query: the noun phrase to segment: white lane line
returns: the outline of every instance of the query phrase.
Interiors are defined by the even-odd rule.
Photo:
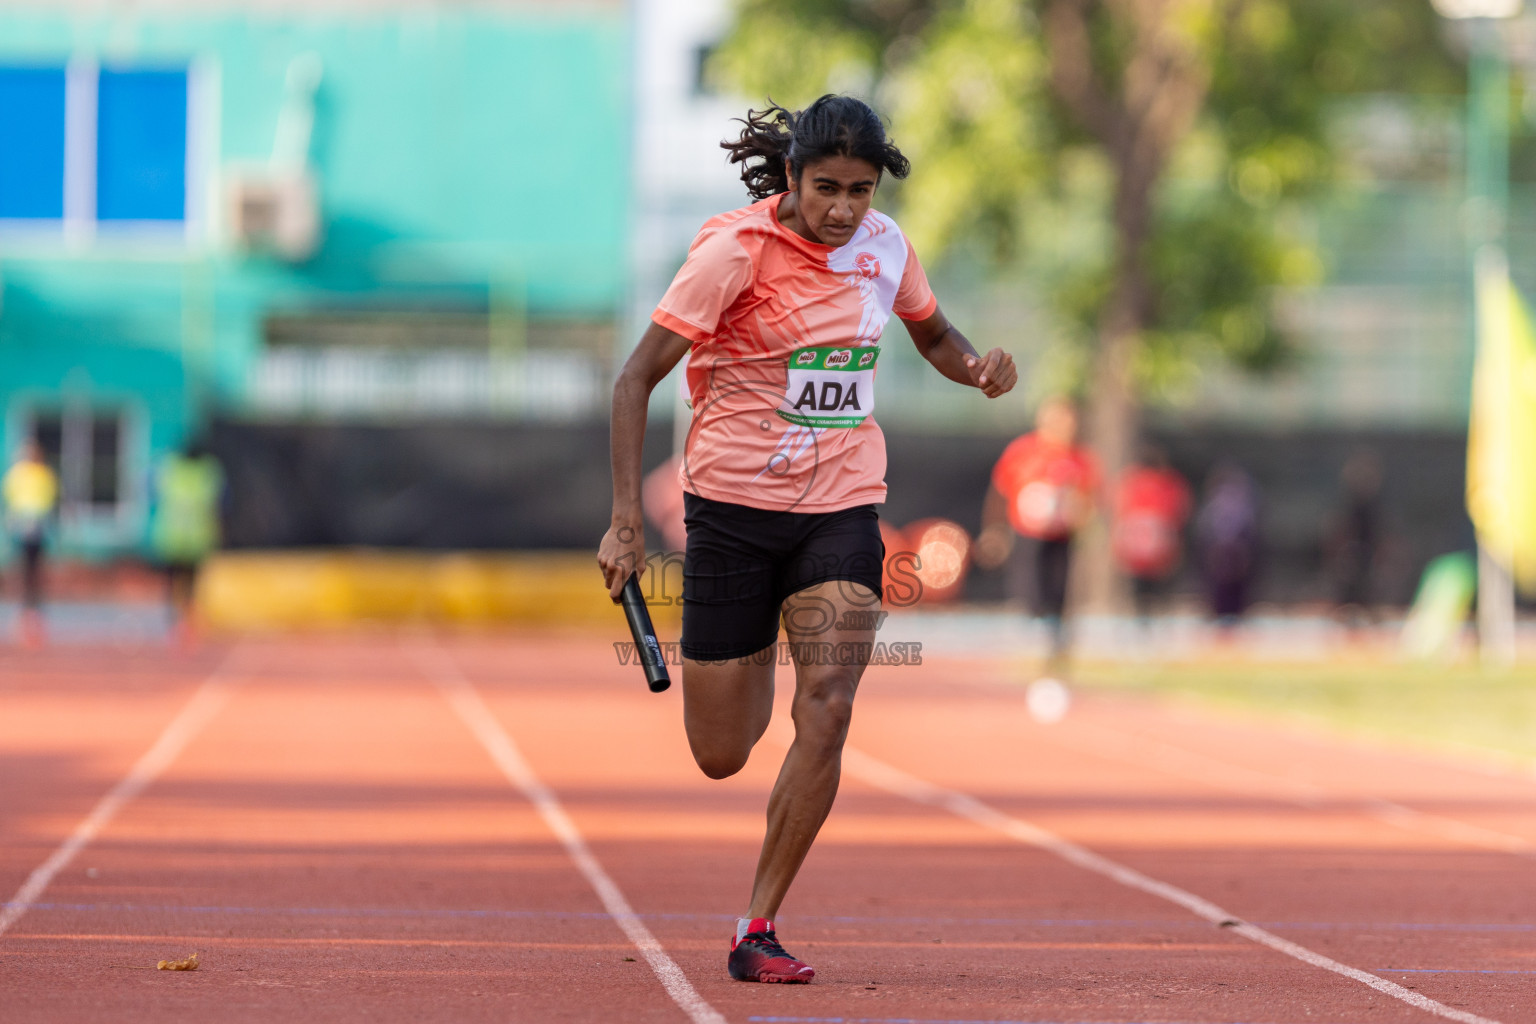
[[[1053,745],[1141,768],[1150,766],[1170,775],[1198,781],[1217,788],[1250,796],[1255,794],[1235,780],[1243,777],[1270,791],[1268,796],[1317,811],[1326,803],[1337,803],[1350,799],[1312,783],[1229,762],[1168,742],[1102,725],[1076,723],[1077,738],[1069,739],[1058,732],[1044,736]],[[1358,798],[1357,808],[1369,817],[1405,831],[1433,835],[1462,844],[1528,858],[1536,857],[1536,841],[1441,814],[1422,811],[1392,800],[1370,796]],[[1456,769],[1472,774],[1529,781],[1530,772],[1504,772],[1487,770],[1476,764],[1458,764]],[[1141,743],[1150,755],[1133,754],[1125,748],[1127,741]],[[1319,741],[1310,735],[1302,735],[1299,740],[1315,747]],[[1102,737],[1096,742],[1081,735],[1096,730]]]
[[[40,897],[57,874],[109,824],[122,808],[138,796],[172,764],[190,742],[224,707],[234,685],[234,678],[228,670],[237,653],[233,649],[195,691],[177,715],[165,727],[155,742],[132,767],[100,800],[91,812],[44,862],[34,869],[10,901],[0,909],[0,936],[4,935]]]
[[[1524,857],[1536,856],[1536,846],[1522,837],[1441,815],[1418,810],[1380,797],[1350,798],[1306,781],[1286,777],[1226,761],[1176,744],[1105,726],[1078,723],[1075,738],[1057,734],[1046,737],[1051,744],[1141,768],[1150,767],[1172,776],[1200,782],[1210,787],[1249,796],[1259,795],[1315,811],[1329,804],[1354,808],[1381,822],[1406,831],[1437,836],[1462,844]],[[1083,734],[1098,733],[1096,740]],[[1130,748],[1139,744],[1139,752]]]
[[[441,649],[415,648],[413,654],[422,671],[437,687],[510,782],[531,802],[598,896],[605,910],[640,952],[672,999],[696,1024],[726,1024],[726,1019],[699,995],[678,966],[632,908],[620,889],[599,863],[554,793],[536,776],[510,736],[457,665]]]
[[[1395,983],[1334,960],[1246,922],[1204,898],[1109,859],[1031,823],[999,811],[962,792],[941,788],[851,747],[844,750],[844,769],[868,784],[925,805],[937,807],[1001,833],[1021,843],[1047,851],[1080,868],[1108,877],[1123,885],[1169,901],[1224,929],[1311,965],[1360,982],[1381,993],[1435,1015],[1464,1024],[1498,1024],[1492,1020],[1445,1005]]]

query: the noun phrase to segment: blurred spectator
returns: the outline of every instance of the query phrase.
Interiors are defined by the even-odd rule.
[[[1013,440],[995,466],[983,516],[983,533],[977,544],[976,561],[985,567],[1001,564],[1012,546],[1014,532],[1023,536],[1028,544],[1032,570],[1034,611],[1047,622],[1051,633],[1051,661],[1059,659],[1065,653],[1066,633],[1064,618],[1073,538],[1091,513],[1100,475],[1093,455],[1076,444],[1078,424],[1077,410],[1069,399],[1056,397],[1045,400],[1037,411],[1035,431]]]
[[[1112,539],[1113,550],[1118,565],[1132,580],[1138,615],[1144,620],[1149,619],[1154,601],[1160,596],[1180,565],[1183,554],[1183,530],[1192,508],[1190,489],[1183,477],[1168,464],[1165,452],[1151,445],[1143,447],[1139,461],[1128,469],[1118,489]]]
[[[1259,513],[1256,490],[1248,474],[1236,465],[1220,464],[1207,477],[1204,500],[1196,518],[1195,533],[1200,567],[1212,613],[1223,626],[1233,626],[1248,608],[1251,587],[1257,572],[1260,540],[1258,527]]]
[[[1350,456],[1341,472],[1341,500],[1329,545],[1335,585],[1335,595],[1340,615],[1352,621],[1357,621],[1366,616],[1375,598],[1374,575],[1381,549],[1383,509],[1381,499],[1383,472],[1379,456],[1372,449],[1359,449]]]
[[[57,475],[44,461],[40,446],[31,438],[22,445],[16,460],[5,474],[0,490],[4,500],[6,530],[21,556],[22,606],[19,635],[24,646],[36,647],[44,640],[41,612],[43,601],[43,574],[47,526],[58,502],[59,488]]]
[[[155,556],[166,576],[168,608],[179,639],[185,644],[193,639],[195,624],[193,610],[197,573],[202,563],[220,544],[219,506],[224,487],[224,472],[214,456],[194,443],[181,452],[171,452],[164,456],[154,472],[153,487],[156,508],[151,537]]]

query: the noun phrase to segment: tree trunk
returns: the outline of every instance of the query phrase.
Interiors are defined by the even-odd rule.
[[[1122,165],[1115,209],[1117,241],[1116,276],[1111,296],[1100,319],[1087,405],[1087,441],[1098,459],[1102,479],[1097,521],[1082,534],[1073,583],[1074,608],[1082,612],[1118,614],[1130,609],[1129,585],[1114,563],[1110,533],[1119,481],[1136,456],[1139,413],[1135,369],[1150,308],[1148,280],[1143,251],[1149,234],[1151,195],[1156,176]]]
[[[1201,19],[1180,16],[1214,11],[1230,23],[1239,6],[1230,0],[1150,0],[1127,3],[1099,3],[1094,0],[1053,0],[1044,7],[1043,22],[1050,45],[1052,88],[1088,132],[1096,137],[1116,171],[1114,218],[1116,235],[1115,276],[1111,297],[1100,318],[1088,400],[1087,439],[1099,458],[1103,481],[1099,518],[1082,536],[1072,582],[1073,610],[1116,613],[1129,607],[1128,589],[1114,565],[1109,529],[1120,478],[1134,456],[1137,432],[1136,361],[1152,308],[1145,249],[1151,230],[1151,198],[1169,154],[1192,126],[1209,88],[1209,69],[1194,38],[1183,29]],[[1132,41],[1120,75],[1107,75],[1096,62],[1089,17],[1106,17]]]
[[[1140,324],[1132,311],[1117,300],[1106,311],[1090,376],[1091,392],[1087,408],[1087,439],[1098,460],[1102,482],[1099,498],[1099,517],[1083,532],[1076,575],[1074,605],[1083,612],[1119,614],[1130,607],[1129,587],[1113,560],[1110,533],[1119,480],[1135,455],[1138,430],[1138,410],[1134,382],[1134,368],[1141,341]]]

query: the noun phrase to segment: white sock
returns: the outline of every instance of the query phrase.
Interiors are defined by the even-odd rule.
[[[736,927],[736,941],[739,942],[747,935],[753,918],[747,917],[738,917]],[[773,931],[773,925],[771,921],[768,922],[768,929]]]

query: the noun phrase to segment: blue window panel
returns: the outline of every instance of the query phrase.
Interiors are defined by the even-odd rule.
[[[0,67],[0,218],[59,219],[63,217],[65,141],[65,76],[63,68]]]
[[[180,221],[185,218],[186,194],[187,75],[185,71],[102,71],[99,76],[97,110],[97,220]]]

